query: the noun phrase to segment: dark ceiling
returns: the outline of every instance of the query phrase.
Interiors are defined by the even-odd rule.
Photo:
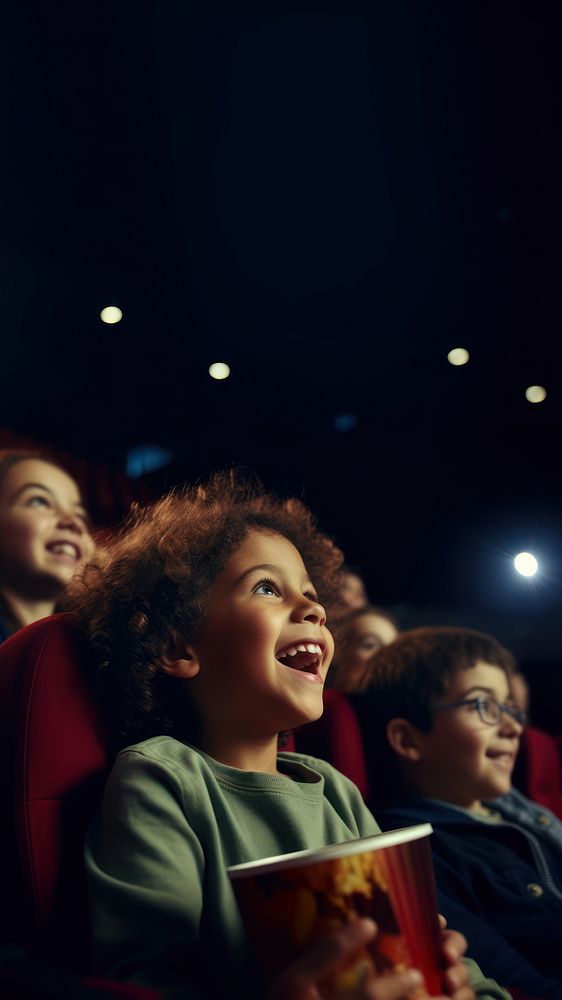
[[[562,592],[560,260],[560,56],[555,4],[547,0],[438,3],[397,2],[284,6],[262,4],[258,15],[217,13],[207,4],[92,2],[3,6],[0,61],[3,152],[0,162],[2,347],[0,377],[0,425],[124,469],[129,448],[153,443],[171,451],[171,464],[151,478],[156,489],[234,462],[252,467],[269,486],[301,493],[365,574],[374,600],[401,607],[413,602],[554,620]],[[543,563],[539,582],[514,581],[509,557],[533,546]],[[118,326],[101,324],[99,310],[118,303],[125,316]],[[230,380],[212,381],[207,366],[218,359],[232,366]],[[530,383],[547,386],[547,401],[531,406],[523,394]],[[472,358],[462,369],[447,364],[448,350],[465,346]],[[337,431],[335,422],[344,415],[353,426]]]

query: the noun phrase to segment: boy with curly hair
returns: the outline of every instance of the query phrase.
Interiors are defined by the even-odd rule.
[[[86,850],[96,968],[113,977],[154,986],[166,997],[267,997],[271,1000],[312,1000],[335,965],[356,953],[377,932],[369,920],[349,925],[304,955],[270,983],[261,982],[249,953],[227,872],[228,866],[302,849],[314,848],[375,833],[380,830],[354,786],[326,763],[293,753],[278,752],[278,734],[317,718],[322,712],[322,687],[334,651],[324,608],[334,589],[342,554],[316,527],[311,513],[297,500],[279,500],[227,473],[136,512],[123,534],[74,591],[73,604],[76,627],[89,639],[112,728],[121,747],[106,788],[102,810],[87,839]],[[455,932],[443,933],[444,988],[457,1000],[471,1000],[467,966],[458,959],[467,943]],[[356,990],[356,999],[405,1000],[420,983],[420,975],[414,970],[373,979]],[[495,985],[482,983],[481,992],[502,995]]]

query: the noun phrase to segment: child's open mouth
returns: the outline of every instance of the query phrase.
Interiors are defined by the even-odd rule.
[[[321,647],[318,643],[305,641],[287,646],[276,653],[276,658],[278,662],[287,667],[302,674],[311,680],[320,679],[319,669],[322,661],[323,652]]]
[[[61,557],[74,563],[79,561],[81,558],[81,551],[78,545],[74,542],[64,539],[51,542],[46,545],[46,550],[56,556]]]

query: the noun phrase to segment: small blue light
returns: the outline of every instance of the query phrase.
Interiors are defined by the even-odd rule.
[[[131,478],[137,478],[145,474],[166,466],[170,461],[172,457],[172,452],[158,445],[150,444],[145,444],[134,447],[128,451],[126,459],[126,469],[127,475]]]
[[[337,432],[346,432],[357,426],[358,422],[358,418],[355,414],[345,413],[337,416],[334,421],[334,427]]]

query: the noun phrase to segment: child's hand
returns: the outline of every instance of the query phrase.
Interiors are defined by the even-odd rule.
[[[468,968],[461,960],[467,949],[467,941],[461,933],[453,930],[446,930],[446,920],[440,913],[439,917],[442,933],[442,954],[445,970],[443,978],[443,985],[448,995],[456,1000],[474,1000],[475,995],[469,984],[469,975]]]
[[[336,971],[343,962],[366,945],[376,935],[376,925],[368,919],[350,923],[326,938],[280,974],[271,985],[267,1000],[327,1000],[325,992],[320,991],[320,984]],[[474,1000],[474,992],[470,986],[468,969],[461,959],[467,949],[467,940],[458,932],[446,929],[446,920],[440,915],[442,931],[442,955],[445,968],[444,977],[444,988],[449,997],[455,1000]],[[406,1000],[423,981],[419,971],[409,970],[408,972],[375,977],[346,996],[345,1000]]]
[[[267,996],[267,1000],[322,1000],[331,1000],[320,988],[320,983],[337,971],[340,965],[367,944],[376,935],[376,926],[371,920],[363,919],[346,925],[320,942],[282,972],[273,982]],[[415,969],[403,973],[391,974],[372,979],[344,997],[338,994],[338,1000],[406,1000],[422,982],[422,976]],[[470,1000],[462,996],[455,996],[455,1000]]]

